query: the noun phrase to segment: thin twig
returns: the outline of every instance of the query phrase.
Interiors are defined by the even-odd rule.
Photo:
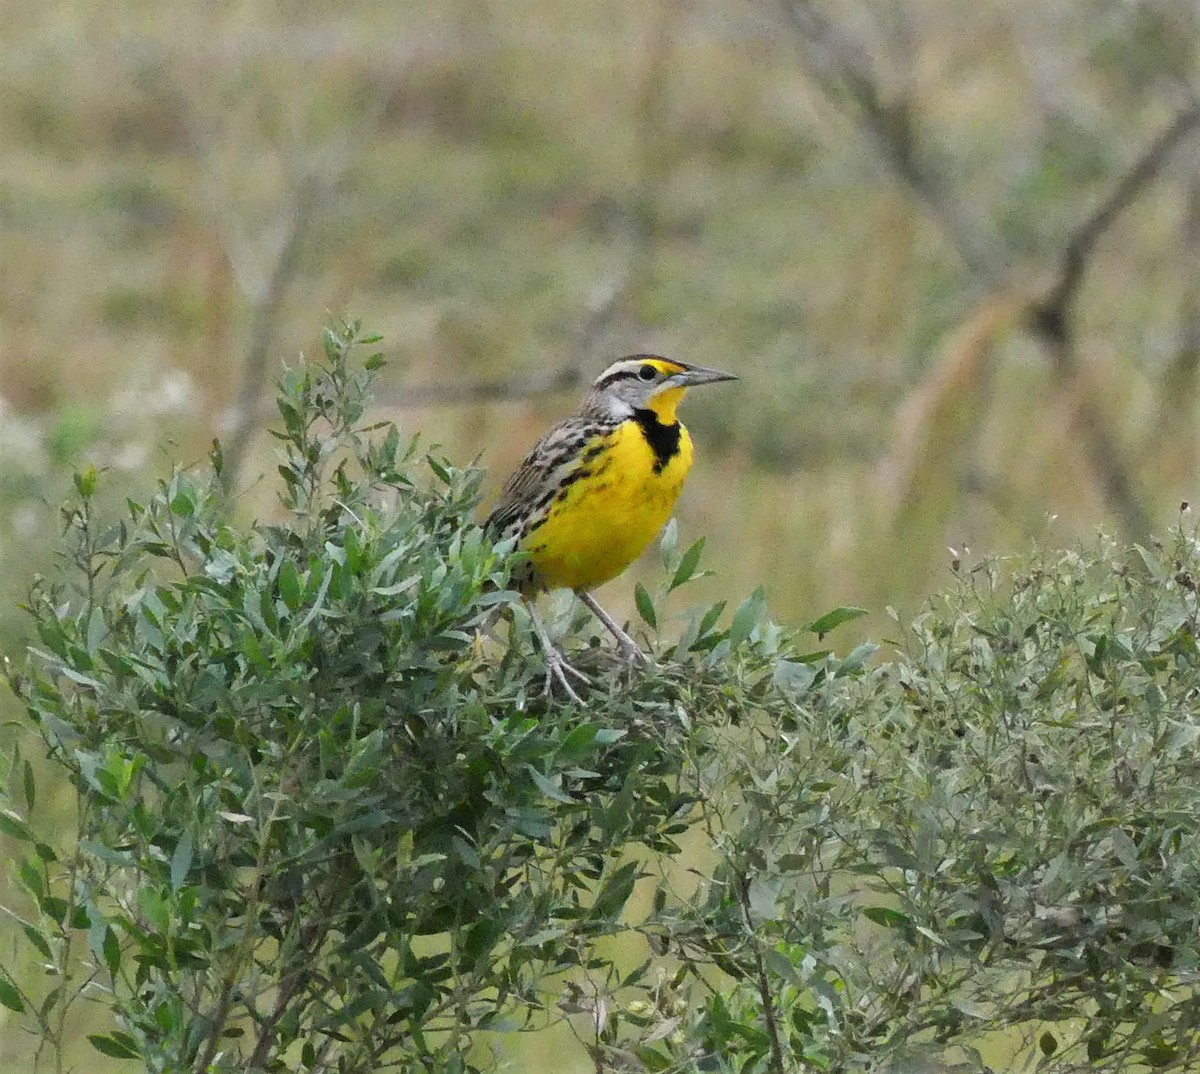
[[[247,1072],[262,1070],[277,1042],[277,1027],[297,993],[307,986],[313,977],[312,960],[313,952],[308,948],[317,929],[302,928],[298,964],[281,980],[275,1003],[270,1013],[260,1024],[255,1048],[246,1067]]]
[[[749,880],[744,874],[738,872],[734,882],[749,938],[753,949],[757,979],[764,1016],[765,1027],[771,1049],[768,1069],[774,1074],[785,1074],[783,1047],[774,1010],[774,1001],[766,971],[765,963],[755,935],[749,897]]]

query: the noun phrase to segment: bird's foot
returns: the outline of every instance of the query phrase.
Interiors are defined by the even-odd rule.
[[[591,684],[588,677],[570,664],[557,648],[550,646],[544,649],[546,663],[545,696],[552,697],[554,692],[554,683],[558,683],[569,698],[576,704],[583,704],[583,700],[572,686],[567,676],[572,675],[585,684]]]
[[[567,676],[572,675],[584,683],[590,685],[590,680],[568,662],[563,654],[553,643],[531,604],[526,605],[532,625],[541,645],[546,664],[544,695],[549,698],[553,696],[555,682],[559,685],[570,699],[576,704],[582,705],[583,701],[571,684]]]
[[[648,656],[627,636],[626,639],[618,642],[618,653],[630,667],[637,666],[648,666],[650,662]]]

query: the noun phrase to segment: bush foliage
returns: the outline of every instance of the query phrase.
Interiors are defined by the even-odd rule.
[[[667,529],[661,593],[637,593],[655,671],[631,673],[593,638],[571,651],[593,678],[584,709],[541,695],[542,666],[519,601],[504,587],[512,552],[489,541],[473,520],[481,477],[366,419],[374,357],[354,363],[355,326],[326,332],[326,363],[286,371],[279,386],[281,515],[274,523],[237,524],[222,495],[219,447],[202,470],[177,472],[114,523],[97,517],[95,472],[82,473],[65,516],[67,549],[62,580],[37,585],[28,603],[38,642],[7,679],[78,796],[78,842],[57,848],[45,841],[34,769],[18,748],[3,767],[1,820],[21,901],[7,910],[42,970],[35,976],[0,967],[0,1000],[55,1054],[80,996],[107,1004],[115,1021],[94,1047],[157,1071],[471,1071],[494,1067],[495,1031],[536,1028],[566,1017],[595,1071],[963,1070],[1007,1069],[1191,1070],[1200,1052],[1193,985],[1200,928],[1196,805],[1197,539],[1181,527],[1169,547],[1052,553],[966,571],[898,640],[894,660],[872,664],[870,645],[842,657],[805,643],[858,613],[840,608],[793,636],[767,621],[763,593],[666,621],[660,598],[699,573],[700,543],[679,554]],[[583,624],[566,614],[557,623],[573,639]]]

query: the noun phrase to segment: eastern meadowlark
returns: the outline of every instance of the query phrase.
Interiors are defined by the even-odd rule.
[[[693,460],[692,438],[675,413],[688,387],[737,379],[734,375],[643,353],[615,361],[596,380],[577,413],[555,424],[537,443],[507,480],[485,525],[497,539],[514,537],[528,555],[512,582],[528,601],[544,590],[570,588],[615,637],[620,652],[631,660],[645,660],[638,646],[593,597],[589,591],[622,573],[644,550],[669,518]],[[530,616],[547,657],[546,689],[556,680],[573,700],[580,702],[566,675],[585,678],[556,650],[530,604]]]

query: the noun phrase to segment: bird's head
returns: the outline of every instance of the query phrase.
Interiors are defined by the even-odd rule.
[[[620,359],[609,366],[595,381],[587,401],[588,407],[618,419],[630,418],[637,410],[652,410],[661,423],[674,423],[676,410],[688,387],[737,379],[736,375],[651,355],[641,354]]]

